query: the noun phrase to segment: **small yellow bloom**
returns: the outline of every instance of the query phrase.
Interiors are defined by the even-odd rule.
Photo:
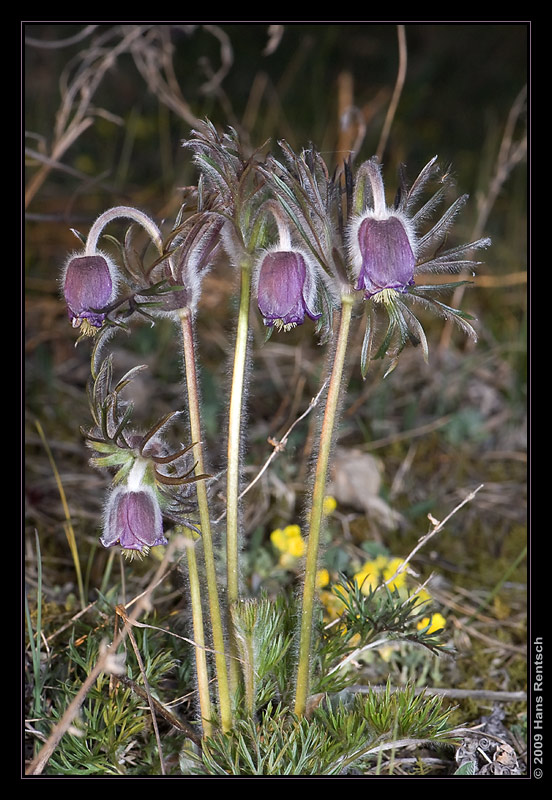
[[[334,497],[330,496],[326,496],[323,501],[323,512],[326,516],[330,514],[337,508],[337,503]]]
[[[363,566],[360,572],[356,573],[353,577],[355,582],[360,586],[363,594],[368,594],[372,590],[376,588],[379,582],[379,572],[369,562]]]
[[[361,587],[363,594],[368,594],[370,590],[374,590],[381,581],[382,571],[387,563],[388,558],[380,554],[376,559],[365,562],[360,571],[356,573],[353,577],[356,583]]]
[[[422,630],[424,628],[428,625],[431,625],[425,633],[430,634],[445,627],[446,621],[444,617],[438,612],[428,617],[424,617],[417,625],[418,630]]]
[[[397,575],[388,585],[388,589],[400,588],[405,585],[406,579],[406,566],[403,560],[399,558],[394,558],[389,560],[382,572],[383,582],[389,580],[397,571],[400,568],[404,565],[405,567],[402,572]]]
[[[370,590],[375,589],[380,583],[384,583],[391,578],[404,563],[403,559],[397,558],[389,558],[383,555],[379,555],[373,560],[365,562],[360,571],[354,575],[354,579],[362,589],[363,594],[368,594]],[[406,582],[406,573],[403,569],[388,585],[389,589],[400,588],[404,586]]]
[[[287,538],[284,533],[284,531],[280,529],[276,529],[270,534],[270,538],[272,543],[278,550],[282,551],[286,551]]]
[[[270,535],[271,542],[280,553],[280,565],[286,568],[294,568],[296,559],[304,555],[305,549],[305,542],[301,535],[301,531],[299,525],[289,525],[283,529],[275,529]]]
[[[316,577],[316,584],[317,588],[323,588],[329,584],[330,578],[329,571],[325,568],[321,568],[323,569],[318,570]]]
[[[294,544],[297,540],[301,540],[301,533],[299,525],[289,525],[282,529],[276,529],[270,534],[270,538],[274,546],[279,550],[283,552],[288,552],[291,543]]]
[[[292,557],[298,558],[304,555],[305,549],[305,543],[302,537],[300,536],[295,536],[289,537],[288,542],[288,546],[287,551]]]
[[[413,595],[417,598],[416,605],[432,600],[431,596],[427,590],[422,588]]]

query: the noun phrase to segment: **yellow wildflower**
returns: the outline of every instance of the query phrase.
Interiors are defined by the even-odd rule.
[[[337,503],[334,497],[330,496],[326,496],[323,501],[323,512],[326,516],[330,514],[337,508]]]
[[[329,571],[325,568],[321,568],[323,569],[318,570],[316,577],[316,584],[317,588],[323,588],[329,584],[330,578]]]
[[[424,617],[417,625],[418,630],[423,630],[427,625],[431,625],[425,633],[430,634],[445,627],[446,621],[444,617],[438,612],[431,615],[431,617]]]
[[[294,557],[297,558],[301,557],[305,551],[305,542],[299,534],[298,536],[290,536],[288,540],[288,545],[287,552]]]
[[[305,542],[301,535],[301,531],[299,525],[289,525],[283,529],[275,529],[270,535],[271,542],[280,553],[280,565],[286,568],[293,568],[297,559],[304,555],[305,549]]]
[[[370,590],[374,590],[381,581],[382,571],[387,563],[388,558],[380,554],[376,559],[365,562],[360,571],[356,573],[353,577],[355,581],[362,589],[363,594],[368,594]]]
[[[389,560],[382,572],[383,581],[385,582],[395,575],[398,569],[404,565],[406,567],[405,563],[401,558],[394,558]],[[406,579],[406,568],[404,568],[388,585],[388,589],[400,588],[405,585]]]
[[[375,589],[380,581],[379,580],[379,572],[373,562],[367,562],[358,573],[355,573],[353,577],[355,582],[360,586],[363,594],[368,594],[370,590]]]
[[[278,550],[282,551],[286,551],[287,542],[287,538],[283,530],[277,529],[270,534],[270,538],[272,543]]]
[[[383,555],[379,555],[373,560],[365,562],[360,571],[354,575],[354,579],[362,589],[363,594],[367,594],[381,583],[383,583],[390,579],[405,562],[399,558],[389,558]],[[406,581],[406,572],[402,571],[388,585],[389,589],[400,588],[404,586]]]

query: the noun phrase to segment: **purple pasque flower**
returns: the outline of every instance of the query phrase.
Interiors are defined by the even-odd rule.
[[[93,333],[102,326],[106,315],[100,311],[112,300],[114,291],[114,283],[111,265],[104,256],[96,254],[89,256],[75,256],[70,259],[66,266],[63,278],[63,292],[67,305],[69,317],[73,327],[77,328],[83,325],[83,334]]]
[[[349,248],[356,282],[355,289],[364,291],[366,300],[388,289],[384,297],[396,293],[407,294],[415,284],[414,277],[417,273],[456,272],[467,269],[471,270],[478,263],[465,258],[466,252],[489,246],[490,240],[485,238],[448,250],[443,250],[442,246],[458,212],[469,198],[466,194],[456,199],[428,231],[421,236],[420,228],[443,199],[448,184],[448,174],[441,177],[438,189],[424,205],[414,213],[414,204],[430,179],[438,172],[435,156],[424,167],[410,188],[402,183],[396,203],[391,207],[387,206],[380,164],[376,158],[370,159],[359,168],[356,181],[356,203],[363,209],[352,221],[349,228]]]
[[[362,372],[365,376],[369,360],[390,356],[392,360],[391,370],[397,363],[398,357],[407,342],[421,344],[426,361],[428,356],[427,340],[422,326],[411,307],[419,306],[455,323],[469,336],[476,338],[476,332],[469,322],[471,315],[450,307],[434,296],[468,282],[463,280],[451,283],[425,284],[415,282],[414,277],[421,274],[472,272],[480,262],[471,259],[472,251],[490,246],[490,239],[484,238],[447,249],[443,246],[456,216],[469,196],[463,195],[455,200],[426,232],[422,234],[422,227],[444,198],[448,183],[448,174],[439,176],[438,189],[415,211],[421,193],[438,171],[435,156],[427,163],[411,186],[407,186],[401,173],[400,187],[394,206],[387,206],[380,164],[375,157],[361,165],[357,173],[352,201],[357,213],[351,220],[348,229],[348,242],[355,288],[364,293],[367,322],[361,357]],[[388,327],[383,339],[373,356],[377,316],[382,310],[388,314]]]
[[[415,258],[406,227],[398,216],[390,216],[386,219],[377,219],[368,215],[360,223],[356,232],[361,262],[355,289],[363,290],[367,299],[386,289],[393,289],[404,293],[408,287],[414,284],[414,277]]]
[[[319,319],[321,315],[314,310],[316,295],[316,285],[313,266],[308,258],[298,250],[275,250],[267,252],[262,256],[257,272],[257,302],[265,325],[269,327],[275,326],[279,330],[288,330],[303,323],[306,314],[313,320]]]
[[[163,533],[162,516],[160,507],[154,489],[144,483],[138,488],[129,488],[129,484],[116,488],[111,495],[106,508],[103,534],[100,539],[101,543],[107,548],[119,544],[124,550],[135,550],[145,554],[153,546],[164,545],[168,543]]]
[[[349,243],[356,280],[355,290],[364,291],[366,300],[385,290],[393,290],[403,293],[414,284],[414,271],[416,263],[414,230],[410,221],[402,212],[386,206],[383,182],[380,167],[375,158],[362,165],[360,172],[368,187],[371,204],[351,223]]]

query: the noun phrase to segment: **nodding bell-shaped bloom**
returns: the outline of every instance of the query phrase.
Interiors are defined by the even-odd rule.
[[[367,179],[366,183],[372,203],[354,220],[351,227],[349,243],[356,276],[356,290],[364,291],[366,300],[385,290],[392,290],[402,293],[408,292],[408,287],[414,285],[414,274],[416,263],[415,249],[416,243],[413,225],[407,216],[397,209],[387,207],[380,167],[375,158],[364,164],[361,169]]]
[[[349,230],[349,246],[356,282],[355,289],[364,291],[366,300],[384,291],[384,297],[410,293],[410,288],[415,286],[414,276],[421,272],[456,272],[471,268],[478,263],[465,258],[467,251],[489,246],[490,240],[486,238],[448,250],[441,249],[445,238],[458,212],[468,199],[468,195],[460,196],[426,234],[420,236],[419,229],[444,197],[448,175],[440,179],[438,191],[416,212],[412,211],[414,204],[427,183],[438,171],[435,156],[423,169],[409,189],[403,184],[394,206],[387,206],[380,164],[375,157],[361,165],[357,179],[357,193],[361,194],[364,208],[352,221]]]
[[[386,289],[393,289],[404,293],[408,287],[414,284],[414,277],[415,258],[406,227],[399,217],[391,216],[386,219],[378,219],[368,216],[360,222],[357,232],[359,254],[361,259],[360,268],[355,289],[364,291],[367,299]]]
[[[304,322],[305,314],[313,320],[319,319],[321,315],[314,310],[316,295],[316,286],[312,263],[300,252],[293,250],[275,250],[264,254],[259,265],[257,280],[257,301],[265,326],[288,330]]]
[[[467,334],[475,339],[477,334],[468,321],[473,318],[468,314],[450,307],[433,296],[467,282],[424,284],[415,281],[415,276],[428,273],[472,272],[479,262],[471,260],[471,251],[490,246],[490,239],[484,238],[448,249],[443,246],[456,216],[469,196],[463,195],[455,200],[428,231],[422,234],[421,230],[445,196],[448,180],[447,173],[440,178],[437,189],[422,206],[415,210],[420,194],[439,171],[434,157],[425,166],[409,188],[403,176],[394,206],[387,206],[380,164],[375,157],[367,161],[358,169],[354,193],[354,206],[360,211],[351,220],[348,230],[348,242],[355,289],[364,293],[367,321],[361,359],[363,377],[369,360],[391,356],[392,364],[386,375],[397,363],[398,356],[407,342],[421,344],[426,361],[428,352],[427,340],[422,326],[412,310],[415,305],[431,310],[443,318],[454,322]],[[389,324],[379,348],[374,352],[377,308],[387,313]]]
[[[63,279],[63,291],[68,310],[69,317],[73,327],[77,328],[83,326],[83,333],[93,333],[102,326],[106,315],[99,310],[106,306],[113,299],[114,284],[111,267],[106,259],[100,255],[74,257],[68,262]]]
[[[100,542],[107,548],[119,544],[124,550],[135,550],[145,554],[152,547],[169,543],[163,533],[162,516],[158,500],[153,489],[145,484],[133,491],[126,486],[116,488],[110,498],[106,509],[104,529]]]

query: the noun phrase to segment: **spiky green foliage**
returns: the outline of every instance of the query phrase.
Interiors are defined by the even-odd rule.
[[[429,294],[453,290],[460,286],[469,285],[470,281],[459,281],[440,285],[418,286],[401,295],[393,290],[385,290],[376,296],[376,300],[366,304],[365,309],[366,320],[365,331],[361,351],[361,375],[366,377],[371,361],[390,357],[391,361],[385,373],[384,378],[397,367],[399,356],[408,343],[422,348],[424,360],[428,361],[428,345],[426,335],[422,325],[409,306],[417,304],[423,309],[429,310],[446,320],[454,322],[471,338],[476,338],[475,332],[468,320],[473,320],[472,316],[467,313],[449,306]],[[387,329],[376,346],[375,340],[378,327],[377,318],[381,310],[387,315]]]
[[[128,686],[125,679],[130,679],[140,687],[144,687],[144,678],[129,651],[125,671],[120,680],[102,672],[86,697],[77,720],[64,738],[64,746],[56,750],[49,763],[47,772],[51,775],[119,775],[142,774],[156,768],[158,761],[154,740],[151,734],[151,719],[148,707],[141,694]],[[71,666],[68,678],[56,673],[50,676],[56,687],[51,690],[51,717],[54,722],[61,718],[65,710],[79,690],[83,680],[97,661],[99,649],[99,637],[90,634],[84,641],[71,638],[67,650],[68,661]],[[166,649],[159,649],[159,641],[146,630],[137,630],[135,635],[142,655],[146,680],[152,692],[159,694],[159,682],[177,667],[174,656]]]
[[[344,578],[344,586],[335,586],[332,591],[343,603],[342,621],[344,628],[343,638],[349,643],[357,635],[363,647],[383,635],[388,638],[406,641],[423,646],[435,654],[440,654],[446,652],[441,639],[441,630],[429,632],[429,624],[418,630],[417,623],[427,616],[426,604],[421,602],[419,597],[414,595],[405,600],[396,587],[390,590],[385,584],[364,589],[357,581]]]
[[[280,599],[274,601],[264,597],[260,599],[239,600],[231,609],[244,681],[246,705],[250,712],[275,698],[287,696],[289,689],[290,648],[294,635],[293,621],[289,612],[291,606]]]
[[[237,720],[231,733],[214,737],[205,742],[200,761],[194,770],[195,774],[276,776],[336,774],[335,761],[340,752],[323,726],[313,724],[305,718],[300,719],[290,714],[286,708],[279,705],[273,707],[271,703],[263,712],[259,721],[251,717]]]
[[[395,736],[401,739],[407,737],[420,739],[437,737],[447,732],[448,722],[452,709],[443,710],[441,697],[435,696],[427,698],[423,692],[418,692],[411,686],[393,692],[388,681],[384,692],[371,692],[363,696],[355,695],[353,702],[353,713],[357,712],[370,721],[373,731],[384,736],[392,731]]]
[[[385,692],[354,696],[346,702],[337,701],[334,708],[328,701],[314,709],[310,718],[297,716],[281,705],[268,704],[257,717],[238,719],[232,733],[216,735],[205,742],[197,764],[192,770],[195,774],[276,776],[295,775],[345,775],[352,769],[367,770],[375,761],[380,750],[390,748],[395,741],[397,747],[416,744],[422,741],[441,741],[449,729],[449,718],[451,711],[442,708],[442,700],[436,697],[428,698],[409,689],[392,692],[388,686]]]

